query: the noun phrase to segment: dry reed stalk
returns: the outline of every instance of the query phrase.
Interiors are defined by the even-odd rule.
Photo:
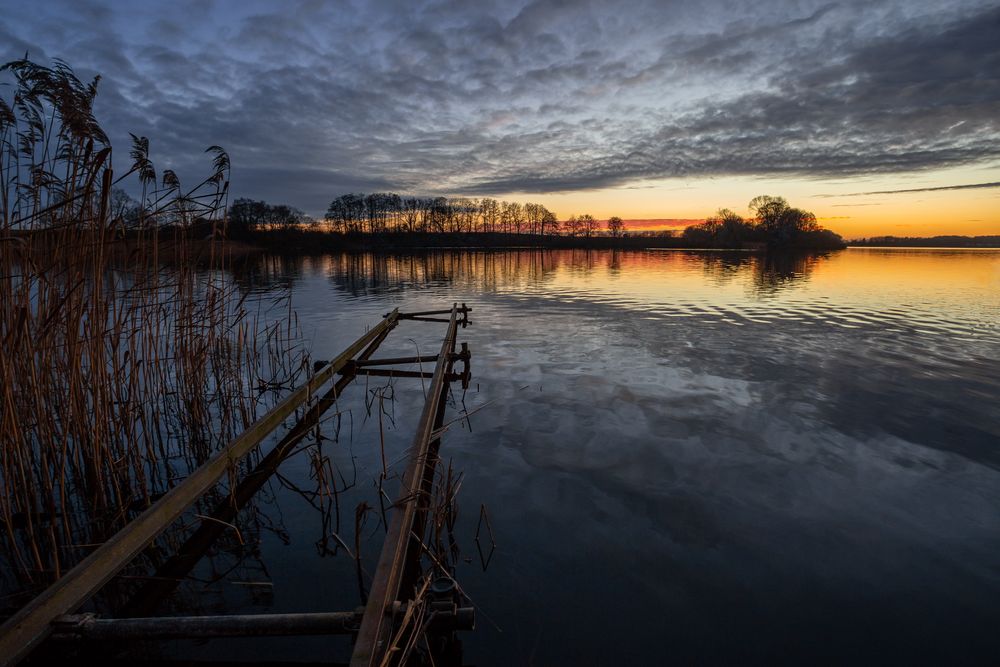
[[[133,137],[130,171],[116,180],[111,169],[111,146],[92,113],[98,80],[85,84],[61,61],[48,68],[22,59],[0,67],[0,75],[13,79],[13,99],[0,99],[0,443],[0,591],[33,593],[74,564],[87,551],[67,547],[101,542],[252,421],[279,391],[259,393],[257,385],[291,387],[302,371],[295,316],[289,309],[277,315],[232,279],[222,240],[228,196],[229,158],[220,147],[211,147],[213,173],[193,189],[183,190],[176,175],[167,169],[157,181],[146,138]],[[137,177],[141,200],[130,212],[115,204],[114,185],[126,177]]]

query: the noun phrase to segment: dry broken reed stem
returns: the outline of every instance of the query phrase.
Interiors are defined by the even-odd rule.
[[[87,553],[69,546],[102,542],[255,418],[260,403],[271,398],[255,388],[288,386],[303,368],[289,342],[296,338],[296,321],[289,309],[279,319],[231,278],[222,237],[227,203],[229,160],[222,148],[212,147],[214,173],[193,189],[183,191],[175,174],[166,170],[158,184],[145,138],[134,138],[130,176],[139,180],[142,201],[127,214],[114,203],[111,147],[91,112],[97,81],[84,85],[63,62],[47,68],[24,60],[6,64],[0,74],[13,79],[13,100],[0,99],[0,445],[0,591],[38,590]],[[192,240],[193,230],[212,237]]]

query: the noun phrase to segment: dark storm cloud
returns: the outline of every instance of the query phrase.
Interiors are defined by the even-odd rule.
[[[798,72],[781,72],[771,80],[768,91],[754,91],[716,104],[704,99],[691,110],[675,114],[624,139],[620,152],[608,151],[574,170],[547,168],[531,173],[511,169],[509,177],[486,180],[472,187],[472,191],[511,190],[549,191],[613,185],[650,177],[725,174],[785,174],[815,176],[837,176],[908,171],[981,162],[1000,156],[1000,29],[1000,7],[953,23],[942,30],[927,25],[863,46],[835,62]]]
[[[128,131],[149,136],[157,163],[198,179],[207,167],[203,148],[218,143],[232,152],[234,193],[290,202],[316,213],[343,190],[389,188],[405,191],[478,194],[583,190],[675,176],[783,174],[809,177],[901,172],[979,163],[1000,157],[1000,8],[973,2],[947,7],[921,2],[841,3],[771,0],[742,13],[725,3],[578,2],[540,0],[524,3],[409,2],[181,3],[152,10],[144,3],[51,3],[35,8],[23,3],[0,28],[5,57],[65,58],[84,75],[104,74],[97,110],[124,159]]]

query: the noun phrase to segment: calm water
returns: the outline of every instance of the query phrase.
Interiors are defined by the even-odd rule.
[[[465,636],[466,662],[479,665],[843,662],[996,663],[1000,649],[1000,251],[850,249],[827,257],[778,262],[751,255],[674,252],[460,252],[394,257],[345,255],[265,262],[245,280],[254,285],[287,284],[315,358],[329,358],[390,309],[421,310],[463,301],[474,308],[471,326],[459,335],[472,346],[474,382],[463,403],[473,414],[470,428],[454,426],[445,438],[441,454],[464,473],[459,534],[463,557],[457,576],[480,609],[478,631]],[[322,553],[322,536],[335,532],[353,546],[354,508],[360,502],[377,503],[371,480],[380,465],[377,416],[366,417],[364,384],[343,400],[339,442],[323,444],[334,469],[357,484],[341,496],[340,525],[324,519],[296,490],[316,488],[308,455],[291,459],[260,504],[266,521],[257,550],[221,588],[186,590],[200,605],[232,611],[348,610],[359,604],[351,559]],[[344,659],[350,644],[336,639],[213,642],[190,651],[239,658]],[[409,442],[422,400],[417,380],[399,380],[383,418],[388,455],[398,461]],[[407,323],[391,336],[382,354],[435,352],[444,325]],[[473,541],[481,504],[487,506],[498,545],[485,573]],[[370,515],[362,549],[370,572],[381,543],[376,518]],[[237,585],[235,579],[267,579],[272,587]]]

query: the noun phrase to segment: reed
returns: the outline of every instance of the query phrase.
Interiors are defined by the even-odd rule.
[[[291,307],[276,317],[273,302],[251,296],[232,279],[224,236],[230,163],[221,147],[210,147],[211,175],[187,190],[172,170],[157,175],[146,139],[133,136],[129,170],[117,178],[112,169],[112,146],[92,113],[99,79],[84,84],[62,61],[48,67],[22,59],[0,67],[0,75],[11,80],[12,99],[0,99],[0,448],[0,588],[6,596],[0,605],[12,606],[56,578],[246,426],[284,388],[293,385],[304,366]],[[141,192],[137,208],[115,206],[114,187],[126,178]]]

